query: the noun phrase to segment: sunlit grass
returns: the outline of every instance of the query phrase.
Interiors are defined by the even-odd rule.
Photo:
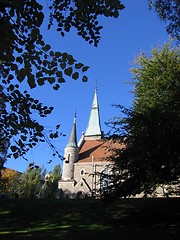
[[[10,214],[9,213],[11,212],[8,210],[4,210],[6,211],[0,211],[0,215]]]

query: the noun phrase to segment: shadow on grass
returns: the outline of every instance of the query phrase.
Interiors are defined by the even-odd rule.
[[[132,239],[145,240],[155,239],[172,240],[180,239],[180,226],[179,222],[180,218],[180,199],[122,199],[118,201],[110,203],[104,203],[98,200],[71,200],[49,199],[0,199],[0,239],[4,240],[9,239],[17,240],[25,239],[29,240],[33,239],[37,240],[41,239],[46,240],[66,239],[71,240],[91,239],[96,240],[117,239],[128,240]]]

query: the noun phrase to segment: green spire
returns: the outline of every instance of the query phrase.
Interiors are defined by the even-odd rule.
[[[76,128],[76,113],[75,113],[73,125],[72,129],[68,143],[66,147],[77,147],[77,143]]]
[[[100,123],[99,109],[97,97],[97,89],[95,89],[95,92],[93,101],[91,109],[91,111],[90,115],[87,129],[85,133],[85,137],[87,136],[91,136],[95,137],[96,136],[100,136],[102,135]]]

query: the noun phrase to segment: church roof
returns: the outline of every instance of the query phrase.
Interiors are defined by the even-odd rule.
[[[99,106],[98,107],[97,92],[95,88],[95,92],[93,101],[92,105],[89,119],[88,126],[85,133],[85,137],[93,137],[100,136],[102,135],[100,123]]]
[[[118,143],[113,143],[109,140],[110,141],[96,140],[85,140],[79,152],[79,156],[78,163],[98,162],[102,161],[102,162],[106,161],[107,163],[109,157],[111,153],[110,151],[110,147],[114,147],[123,148],[123,145],[122,145]]]
[[[96,162],[105,161],[107,162],[110,155],[110,150],[109,152],[110,147],[111,145],[111,147],[116,145],[116,147],[120,148],[124,147],[121,145],[116,143],[116,144],[112,143],[112,141],[106,141],[103,137],[101,129],[99,111],[98,101],[97,96],[97,92],[95,88],[95,92],[90,115],[87,129],[84,135],[83,134],[79,145],[79,158],[77,162],[80,163]]]
[[[65,146],[68,147],[77,147],[77,141],[76,126],[76,116],[75,114],[74,119],[73,126],[71,132],[69,140],[67,145]]]

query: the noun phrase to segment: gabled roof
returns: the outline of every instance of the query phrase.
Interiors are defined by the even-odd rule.
[[[91,190],[90,186],[89,186],[84,178],[81,178],[76,184],[74,188],[75,191],[79,190],[77,191],[82,191],[82,190],[86,192],[92,191]]]
[[[112,143],[112,141],[96,140],[85,140],[80,149],[79,154],[79,158],[77,162],[79,163],[98,162],[103,161],[101,162],[106,162],[108,161],[108,157],[111,155],[110,148],[111,147],[123,148],[123,145],[122,145],[118,143]]]

